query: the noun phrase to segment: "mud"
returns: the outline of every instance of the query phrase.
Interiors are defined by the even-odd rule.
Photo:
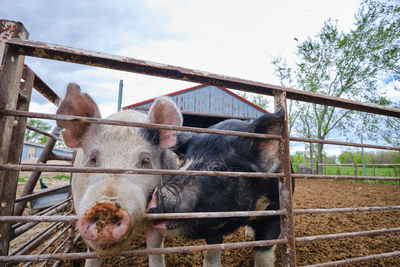
[[[294,198],[294,209],[328,208],[380,206],[400,205],[400,186],[378,185],[338,181],[297,180]],[[364,237],[347,238],[325,241],[319,241],[296,244],[298,266],[314,264],[400,250],[400,233]],[[400,211],[372,211],[374,212],[336,214],[300,215],[295,215],[295,237],[318,235],[400,227]],[[222,256],[222,266],[253,266],[253,256],[252,249],[246,248],[223,251]],[[167,266],[202,266],[203,252],[183,254],[172,254],[166,255]],[[138,256],[125,259],[113,258],[106,259],[104,266],[148,266],[146,257]],[[392,257],[384,259],[355,264],[348,266],[400,266],[400,257]],[[166,237],[165,247],[204,244],[204,240],[190,241],[177,237]],[[233,242],[250,241],[250,238],[245,237],[244,228],[240,229],[224,238],[224,242]],[[145,236],[143,235],[132,242],[131,249],[140,248],[145,248]],[[61,266],[83,266],[83,261],[64,262]],[[277,266],[281,266],[280,247],[276,248]],[[74,251],[86,251],[82,240]]]

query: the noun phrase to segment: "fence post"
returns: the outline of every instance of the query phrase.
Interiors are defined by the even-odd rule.
[[[1,116],[1,111],[5,109],[14,110],[22,107],[26,107],[26,101],[23,103],[18,103],[25,95],[24,90],[20,90],[21,80],[24,64],[24,56],[18,55],[17,51],[5,45],[5,41],[14,38],[28,39],[28,33],[22,23],[4,20],[0,20],[0,59],[3,64],[0,79],[0,163],[3,164],[11,163],[15,164],[20,158],[23,140],[19,140],[24,130],[24,125],[19,124],[19,121],[10,116]],[[0,216],[8,216],[12,215],[14,206],[18,176],[18,171],[0,171]],[[0,256],[8,256],[10,223],[2,223],[0,226]],[[17,147],[13,146],[13,141],[22,143]],[[0,266],[6,266],[6,264],[0,264]]]
[[[286,210],[287,214],[285,215],[281,215],[281,237],[287,239],[287,243],[282,246],[282,266],[287,267],[292,266],[296,266],[296,255],[295,246],[294,225],[293,210],[292,191],[292,182],[290,162],[289,137],[288,128],[288,123],[286,99],[286,92],[276,92],[274,97],[275,103],[275,110],[281,108],[285,108],[285,116],[284,125],[282,131],[282,139],[280,148],[281,170],[285,175],[283,178],[279,179],[279,185],[280,209]]]

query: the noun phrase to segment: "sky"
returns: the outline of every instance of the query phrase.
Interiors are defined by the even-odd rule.
[[[171,0],[91,1],[40,0],[32,1],[1,0],[0,18],[22,22],[30,34],[29,39],[33,40],[86,49],[184,67],[273,84],[279,84],[271,64],[272,57],[281,56],[294,63],[296,46],[308,37],[312,37],[321,29],[324,22],[330,18],[338,20],[339,28],[345,30],[353,26],[355,14],[360,5],[361,0],[315,0],[247,1],[225,0],[217,1]],[[117,111],[117,102],[119,81],[123,79],[124,87],[122,106],[127,105],[196,85],[191,83],[75,64],[27,57],[25,61],[60,97],[64,95],[68,82],[77,82],[84,91],[89,93],[98,104],[103,118]],[[30,111],[55,113],[56,107],[35,92],[32,98]],[[272,106],[268,110],[274,110]]]

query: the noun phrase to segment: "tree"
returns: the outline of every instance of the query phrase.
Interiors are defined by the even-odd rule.
[[[266,96],[257,94],[242,92],[238,92],[238,95],[243,98],[262,108],[262,109],[266,109],[269,103],[269,102]]]
[[[351,152],[347,151],[343,151],[338,157],[338,159],[341,164],[348,163],[354,163],[354,154]]]
[[[297,61],[295,67],[289,69],[284,58],[280,57],[275,58],[272,62],[275,68],[275,72],[284,86],[296,87],[306,91],[382,105],[395,105],[385,95],[379,94],[379,81],[387,77],[400,77],[400,4],[391,4],[370,0],[364,0],[361,7],[355,17],[356,19],[355,27],[348,32],[340,31],[336,21],[329,20],[325,22],[320,32],[313,38],[309,38],[297,46]],[[320,139],[325,140],[331,133],[340,133],[345,136],[357,134],[368,134],[368,138],[376,138],[379,124],[383,122],[373,115],[360,113],[333,107],[308,103],[294,102],[294,112],[289,110],[288,115],[292,117],[292,130],[303,137]],[[322,163],[323,144],[318,144],[317,153],[318,163]],[[400,134],[392,128],[391,132],[392,136]],[[399,125],[398,119],[394,121],[393,125]]]
[[[44,144],[48,141],[48,136],[43,135],[34,131],[27,129],[25,132],[25,141],[37,143]],[[39,120],[35,119],[29,119],[27,122],[28,125],[47,132],[48,131],[52,128],[50,124],[44,121]]]

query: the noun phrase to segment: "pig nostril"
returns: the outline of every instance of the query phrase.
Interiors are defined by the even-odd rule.
[[[121,218],[118,216],[114,216],[112,220],[112,224],[113,223],[118,225],[118,223],[121,223]]]

